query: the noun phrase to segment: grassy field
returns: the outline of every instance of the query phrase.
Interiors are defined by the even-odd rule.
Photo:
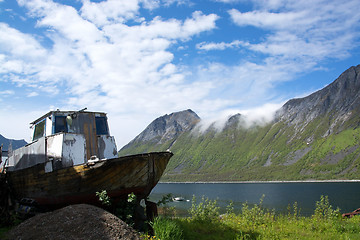
[[[274,211],[262,207],[263,198],[260,199],[259,204],[250,206],[246,203],[243,204],[240,213],[235,214],[231,202],[226,209],[226,213],[220,215],[219,211],[220,209],[216,200],[210,200],[204,197],[199,200],[193,197],[191,206],[188,212],[189,217],[177,217],[176,209],[167,207],[166,203],[172,198],[170,196],[164,196],[160,210],[161,215],[157,217],[150,224],[154,230],[152,234],[147,233],[142,233],[141,240],[240,240],[263,239],[310,239],[323,240],[333,239],[339,240],[360,239],[360,216],[355,216],[351,218],[344,218],[341,216],[340,209],[333,209],[327,196],[321,196],[320,200],[316,202],[316,207],[313,214],[308,217],[301,216],[301,209],[299,209],[296,202],[292,206],[288,206],[287,214],[278,214]],[[11,227],[2,227],[0,230],[0,240],[10,228]],[[125,221],[127,220],[120,213],[119,217]],[[133,198],[131,195],[128,200]]]
[[[360,216],[356,216],[351,218],[342,218],[339,209],[335,209],[331,206],[327,197],[322,196],[320,200],[316,203],[316,208],[312,216],[308,217],[301,216],[296,203],[288,207],[288,213],[279,215],[262,207],[262,199],[258,205],[251,207],[244,203],[241,213],[234,214],[232,207],[228,206],[227,213],[219,216],[218,209],[216,201],[211,201],[207,199],[203,199],[198,203],[193,199],[192,207],[189,211],[190,217],[182,218],[176,218],[176,212],[167,210],[167,213],[156,218],[152,224],[154,231],[154,235],[142,235],[142,239],[148,239],[175,240],[179,239],[190,240],[203,240],[207,239],[218,240],[262,239],[335,239],[360,239]]]

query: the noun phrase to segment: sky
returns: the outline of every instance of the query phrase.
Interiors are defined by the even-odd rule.
[[[119,149],[133,139],[156,118],[174,112],[191,109],[207,122],[237,113],[241,113],[250,118],[267,117],[291,98],[303,97],[330,84],[345,70],[360,63],[360,0],[298,0],[294,1],[280,0],[120,0],[98,1],[82,0],[0,0],[0,133],[7,138],[30,140],[29,123],[51,110],[79,110],[87,107],[89,111],[108,112],[110,132],[115,138]]]

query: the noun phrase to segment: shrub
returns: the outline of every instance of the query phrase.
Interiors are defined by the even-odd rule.
[[[110,206],[111,205],[111,201],[109,196],[107,195],[107,191],[105,190],[100,191],[102,192],[96,192],[96,196],[100,197],[99,198],[99,200],[103,205],[107,206]]]
[[[192,219],[196,221],[213,221],[218,219],[219,215],[219,208],[217,205],[217,201],[215,200],[209,200],[208,198],[202,197],[202,201],[198,204],[196,202],[196,198],[197,197],[193,196],[191,209],[190,207],[189,211],[189,215],[190,213]]]
[[[248,204],[246,203],[243,204],[241,217],[247,222],[247,223],[251,225],[256,226],[270,222],[274,221],[275,213],[271,212],[263,208],[262,204],[265,196],[263,195],[260,200],[260,201],[259,205],[255,204],[252,208],[249,208]]]
[[[338,207],[335,211],[333,208],[330,204],[329,201],[328,196],[325,196],[321,195],[320,199],[321,200],[316,202],[316,208],[312,217],[315,219],[320,220],[332,220],[339,219],[341,215],[340,212],[339,208]]]

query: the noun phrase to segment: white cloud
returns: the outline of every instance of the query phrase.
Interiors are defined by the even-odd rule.
[[[27,97],[34,97],[40,95],[36,92],[31,92],[27,94]]]
[[[243,46],[247,46],[250,44],[248,43],[243,41],[237,40],[235,40],[229,43],[222,42],[218,43],[211,42],[211,43],[202,42],[196,45],[196,47],[197,49],[209,51],[210,50],[224,50],[228,48],[238,48]]]
[[[185,109],[199,102],[208,94],[213,85],[206,81],[191,83],[185,80],[186,72],[172,63],[174,56],[168,48],[179,42],[187,41],[201,33],[214,29],[218,16],[214,14],[204,14],[197,10],[189,17],[183,20],[155,18],[148,20],[138,18],[139,3],[135,1],[109,1],[97,3],[84,0],[80,11],[70,6],[60,4],[52,1],[38,0],[27,1],[19,0],[19,4],[27,9],[31,17],[37,20],[37,28],[45,33],[52,44],[48,49],[43,48],[36,37],[24,33],[3,24],[0,27],[15,37],[13,43],[0,36],[1,47],[7,51],[0,51],[0,63],[7,63],[0,67],[0,73],[8,76],[8,80],[20,87],[36,88],[36,92],[29,90],[28,98],[44,94],[50,94],[54,96],[61,93],[58,103],[69,109],[75,109],[87,107],[91,110],[100,110],[110,113],[115,119],[119,119],[123,115],[128,116],[135,126],[142,126],[162,114]],[[131,118],[127,113],[141,115],[144,117]],[[131,139],[126,138],[120,142],[120,146]],[[119,136],[123,135],[115,129],[112,132]],[[131,25],[127,25],[128,19],[133,21]],[[26,62],[22,60],[28,55]]]
[[[0,91],[0,96],[7,96],[14,95],[15,92],[12,90],[2,90],[4,91]]]
[[[358,23],[360,20],[360,13],[353,10],[360,8],[360,2],[356,1],[343,1],[336,4],[330,4],[326,1],[317,0],[310,3],[307,1],[258,1],[260,10],[243,13],[236,9],[228,11],[233,22],[239,26],[252,26],[270,31],[267,37],[263,42],[247,45],[249,49],[273,56],[282,56],[288,59],[310,58],[311,61],[318,61],[327,58],[342,58],[348,56],[350,50],[357,45],[357,40],[359,36],[358,32],[352,29],[358,29]]]
[[[86,19],[90,21],[98,26],[103,26],[108,24],[117,23],[122,23],[128,19],[132,19],[137,15],[139,8],[138,1],[134,0],[130,1],[119,1],[115,0],[96,3],[89,0],[83,0],[83,5],[81,9],[81,16]]]
[[[235,9],[229,10],[229,12],[232,19],[237,25],[241,26],[245,26],[249,25],[262,28],[279,29],[285,29],[292,28],[296,29],[297,26],[302,26],[305,24],[311,24],[314,18],[307,18],[305,12],[288,12],[282,13],[262,12],[256,11],[243,13]]]
[[[267,103],[261,106],[252,109],[248,109],[240,110],[241,113],[244,117],[245,123],[247,127],[254,125],[254,124],[261,125],[268,123],[273,120],[275,115],[276,111],[280,109],[281,107],[285,102],[282,102],[278,103]]]
[[[91,110],[108,112],[112,127],[111,132],[115,135],[120,147],[132,139],[129,130],[118,126],[132,123],[133,132],[138,133],[156,117],[171,112],[191,108],[205,119],[216,119],[220,112],[224,112],[228,109],[242,110],[237,106],[246,105],[250,108],[262,105],[267,101],[280,102],[284,100],[273,88],[280,82],[291,80],[297,74],[314,69],[321,60],[333,57],[345,57],[356,43],[358,30],[359,13],[353,9],[359,9],[357,1],[345,1],[340,4],[326,4],[321,1],[312,1],[310,5],[307,1],[254,0],[255,10],[243,13],[234,8],[228,12],[240,31],[243,26],[258,28],[265,31],[266,35],[254,41],[237,39],[215,42],[202,42],[195,47],[202,51],[233,49],[250,53],[235,60],[229,65],[210,61],[205,57],[199,60],[202,65],[186,66],[177,64],[177,52],[171,50],[185,49],[184,54],[196,54],[191,52],[193,41],[205,34],[217,34],[219,15],[197,11],[180,19],[166,19],[155,14],[155,9],[173,4],[192,4],[188,1],[176,0],[157,0],[119,1],[113,0],[98,2],[87,0],[77,1],[83,6],[79,9],[49,0],[18,0],[19,4],[28,12],[30,18],[36,22],[36,35],[22,32],[0,22],[0,56],[0,68],[1,80],[19,87],[26,87],[27,97],[45,94],[56,96],[58,100],[49,104],[68,109],[80,109],[87,106]],[[146,18],[139,13],[142,7],[150,10]],[[251,59],[252,54],[264,55],[265,58]],[[237,1],[223,0],[224,3],[234,3]]]
[[[30,35],[21,32],[15,29],[10,27],[6,24],[0,22],[0,32],[2,33],[0,36],[0,48],[1,52],[5,53],[9,56],[11,56],[15,58],[27,60],[32,59],[38,59],[42,57],[46,54],[46,50],[41,46],[35,38]]]
[[[195,47],[203,51],[233,49],[246,50],[247,55],[239,56],[244,59],[235,63],[231,66],[222,66],[213,62],[211,66],[218,66],[216,73],[210,72],[208,79],[216,76],[229,84],[231,90],[227,92],[227,96],[236,96],[239,101],[269,100],[277,94],[271,90],[280,82],[292,80],[297,75],[312,71],[318,67],[320,62],[332,58],[343,59],[349,56],[351,50],[359,44],[359,32],[360,12],[354,10],[360,8],[360,1],[342,1],[342,4],[327,4],[323,1],[280,1],[267,1],[260,0],[254,1],[256,8],[252,11],[244,12],[234,9],[228,11],[232,21],[239,26],[239,32],[245,27],[249,26],[260,29],[267,33],[255,43],[238,39],[230,42],[201,42]],[[253,62],[252,54],[263,54],[264,58],[260,62],[258,58]]]
[[[268,103],[261,105],[257,107],[246,109],[230,108],[217,113],[217,115],[211,116],[207,116],[204,120],[203,118],[197,127],[194,132],[203,133],[211,127],[217,131],[222,131],[226,125],[230,117],[234,116],[240,113],[241,117],[241,120],[238,127],[243,127],[248,128],[254,126],[262,126],[274,120],[275,115],[276,111],[280,109],[284,102],[278,103]]]

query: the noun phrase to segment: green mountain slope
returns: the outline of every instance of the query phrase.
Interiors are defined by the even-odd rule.
[[[225,181],[248,180],[289,180],[360,179],[360,173],[360,74],[360,66],[350,68],[346,71],[335,81],[325,88],[304,98],[290,100],[278,111],[274,120],[266,125],[254,125],[250,127],[244,127],[244,120],[240,114],[235,115],[229,118],[224,128],[219,132],[212,126],[203,133],[196,121],[187,129],[180,131],[174,137],[161,142],[139,139],[120,151],[120,155],[140,152],[165,150],[169,148],[174,154],[161,181]]]

